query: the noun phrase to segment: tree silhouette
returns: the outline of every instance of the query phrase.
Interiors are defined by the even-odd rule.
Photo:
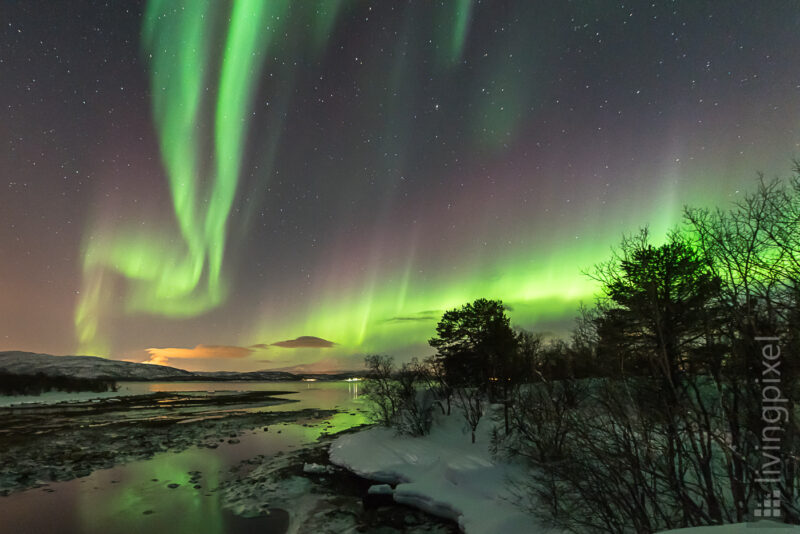
[[[445,312],[436,328],[437,336],[430,339],[428,344],[437,349],[437,359],[441,361],[449,381],[455,387],[476,387],[482,391],[487,391],[492,395],[498,389],[492,385],[512,378],[513,367],[510,363],[516,354],[518,339],[511,327],[502,302],[498,300],[478,299],[459,308]]]
[[[643,230],[640,234],[623,240],[621,249],[611,261],[598,267],[596,277],[602,284],[607,306],[598,321],[601,343],[608,352],[616,352],[634,364],[633,374],[645,373],[663,378],[673,388],[678,375],[701,363],[700,356],[705,348],[712,315],[709,311],[710,303],[718,292],[719,279],[687,241],[676,233],[671,234],[666,243],[657,247],[649,243],[647,230]]]

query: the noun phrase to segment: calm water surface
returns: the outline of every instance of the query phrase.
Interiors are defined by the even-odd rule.
[[[217,449],[193,447],[182,452],[157,454],[152,459],[134,462],[95,472],[86,477],[0,497],[0,534],[56,533],[107,534],[149,533],[198,534],[283,533],[288,525],[288,514],[278,509],[269,517],[244,519],[222,510],[220,494],[211,491],[229,474],[230,467],[259,454],[272,455],[280,451],[288,451],[315,441],[323,430],[322,423],[330,422],[335,432],[365,422],[358,390],[363,384],[343,382],[130,382],[121,384],[117,396],[169,391],[292,391],[285,398],[300,401],[280,405],[248,408],[252,411],[294,411],[306,409],[339,409],[339,413],[327,418],[309,418],[275,425],[268,431],[248,431],[239,437],[240,444],[221,443]],[[201,489],[193,489],[188,471],[202,471]],[[51,402],[75,398],[65,395],[51,394],[38,401]],[[172,490],[166,486],[175,482],[181,486]]]

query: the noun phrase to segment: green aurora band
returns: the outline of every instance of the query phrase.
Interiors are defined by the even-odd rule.
[[[323,54],[342,14],[355,3],[351,0],[311,1],[300,4],[284,0],[239,0],[230,4],[204,0],[150,0],[144,18],[141,42],[150,66],[152,109],[170,194],[173,220],[150,231],[138,224],[91,224],[85,235],[83,255],[83,288],[75,312],[76,336],[81,354],[108,355],[112,350],[100,323],[117,309],[114,295],[124,283],[124,312],[178,318],[196,317],[224,304],[231,288],[225,267],[240,252],[230,245],[229,217],[241,184],[253,100],[265,63],[292,77],[291,67],[280,68],[298,58]],[[451,255],[449,269],[421,276],[419,263],[425,256],[413,237],[404,246],[376,230],[367,264],[359,273],[337,264],[328,265],[306,293],[307,298],[288,307],[269,300],[250,324],[243,327],[241,344],[252,344],[311,334],[336,342],[334,349],[310,349],[334,356],[396,349],[404,356],[424,345],[442,311],[481,297],[502,299],[510,308],[515,326],[551,326],[575,315],[579,302],[591,303],[596,287],[581,271],[606,257],[622,232],[630,232],[649,220],[656,239],[680,221],[680,201],[689,191],[677,190],[671,166],[652,170],[664,179],[661,193],[642,205],[575,206],[583,232],[578,243],[566,223],[533,216],[517,225],[515,232],[535,236],[513,250],[497,248],[498,235],[486,232],[491,222],[480,212],[463,215],[474,220],[452,246],[460,252]],[[477,76],[495,81],[486,88],[493,100],[472,107],[467,118],[475,147],[489,153],[500,148],[517,129],[523,112],[538,95],[531,81],[517,78],[518,62],[532,58],[511,58],[485,63]],[[433,27],[432,64],[449,67],[455,81],[468,43],[473,0],[438,3],[433,14],[441,22]],[[403,52],[383,72],[394,88],[423,56],[408,40],[397,45]],[[403,139],[412,131],[407,125],[408,108],[390,100],[386,140]],[[494,44],[501,50],[528,49],[519,36],[500,35]],[[712,201],[717,195],[700,182],[693,189],[694,198]],[[269,125],[274,153],[281,124]],[[267,163],[257,174],[263,185],[269,175]],[[619,215],[609,224],[608,212]],[[478,246],[482,240],[494,245]]]
[[[271,49],[273,39],[285,30],[290,1],[239,0],[233,3],[220,66],[213,65],[214,51],[211,46],[215,21],[228,19],[218,3],[205,0],[152,0],[146,8],[142,37],[145,51],[150,57],[153,111],[179,235],[166,238],[163,231],[147,234],[136,228],[93,232],[84,247],[84,287],[75,314],[75,326],[81,354],[107,355],[110,348],[98,331],[100,318],[108,310],[109,271],[126,278],[126,312],[155,314],[171,317],[192,317],[208,311],[225,301],[227,288],[223,273],[223,262],[226,250],[227,222],[239,181],[252,94],[267,52]],[[206,85],[218,68],[219,74],[217,97],[213,109],[214,172],[209,176],[203,176],[202,150],[206,141],[203,132]],[[331,6],[313,11],[319,33],[323,37],[329,33],[343,3],[334,1]]]
[[[283,38],[294,16],[304,26],[313,28],[313,50],[321,53],[341,13],[350,2],[346,0],[318,0],[292,6],[291,0],[236,0],[227,14],[220,3],[204,0],[150,0],[144,15],[142,42],[150,61],[152,104],[177,227],[177,236],[164,231],[147,233],[138,228],[116,228],[112,231],[95,228],[85,238],[83,257],[84,284],[75,312],[75,330],[80,354],[107,355],[112,348],[100,332],[100,320],[112,305],[110,277],[121,276],[127,281],[125,312],[192,318],[224,303],[227,292],[223,261],[226,253],[227,222],[239,182],[252,96],[266,57],[276,38]],[[460,0],[447,10],[456,21],[444,53],[451,64],[460,59],[466,38],[472,0]],[[213,114],[214,173],[204,177],[202,152],[207,140],[203,134],[204,106],[208,106],[205,87],[217,71],[219,76]],[[220,65],[214,65],[213,35],[218,22],[228,20],[228,27]]]

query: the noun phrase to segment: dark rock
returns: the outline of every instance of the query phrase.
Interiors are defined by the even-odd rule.
[[[362,501],[365,509],[370,509],[379,507],[384,506],[390,506],[394,504],[393,494],[371,494],[367,493],[363,498]]]

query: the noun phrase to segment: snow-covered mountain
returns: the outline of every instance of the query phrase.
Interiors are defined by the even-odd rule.
[[[194,378],[194,373],[184,370],[171,367],[122,361],[89,356],[57,356],[17,351],[0,352],[0,370],[12,374],[23,374],[30,375],[41,373],[50,376],[66,376],[78,378],[102,378],[124,380],[184,380]]]
[[[173,367],[122,361],[90,356],[58,356],[18,351],[0,351],[0,372],[21,375],[32,375],[40,373],[50,376],[64,376],[77,378],[154,381],[154,380],[177,381],[190,380],[264,381],[298,380],[302,378],[311,377],[321,380],[338,380],[360,375],[364,372],[342,372],[334,373],[306,372],[298,368],[295,373],[287,370],[267,370],[248,372],[230,372],[226,371],[204,372],[193,372]]]

